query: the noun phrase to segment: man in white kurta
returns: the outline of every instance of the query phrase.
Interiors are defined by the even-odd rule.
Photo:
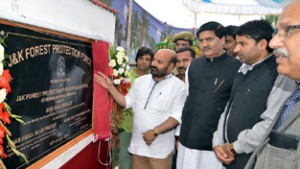
[[[128,94],[124,96],[115,88],[109,78],[99,72],[95,76],[95,81],[97,82],[107,89],[118,104],[126,108],[133,108],[133,126],[131,142],[128,150],[132,155],[133,169],[148,169],[152,168],[157,169],[171,169],[172,153],[174,146],[174,135],[176,126],[181,123],[181,116],[182,110],[186,97],[186,93],[185,84],[170,73],[176,64],[176,56],[174,51],[167,49],[161,49],[155,53],[150,70],[151,75],[145,75],[136,79]]]
[[[132,137],[130,145],[128,149],[132,154],[136,154],[142,156],[158,158],[164,158],[169,155],[172,151],[174,147],[174,129],[159,135],[157,137],[149,147],[144,141],[142,133],[146,132],[147,130],[152,129],[159,125],[165,121],[170,117],[174,118],[179,122],[181,122],[181,113],[183,105],[185,98],[185,91],[184,84],[177,78],[170,74],[165,76],[163,80],[156,82],[152,77],[152,75],[146,75],[136,79],[132,88],[126,96],[126,108],[132,107],[134,112],[133,119],[134,124],[133,126]]]

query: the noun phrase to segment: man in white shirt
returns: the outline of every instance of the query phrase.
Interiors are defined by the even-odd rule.
[[[99,71],[95,76],[95,80],[110,92],[117,103],[123,107],[133,109],[133,126],[131,142],[128,151],[133,154],[132,161],[133,169],[145,169],[149,168],[162,169],[171,169],[172,151],[174,147],[174,138],[175,128],[181,121],[181,113],[186,97],[185,84],[170,73],[176,64],[176,57],[175,52],[169,49],[162,49],[157,51],[151,64],[151,75],[145,75],[137,78],[128,94],[124,96],[115,88],[109,78],[108,78]]]

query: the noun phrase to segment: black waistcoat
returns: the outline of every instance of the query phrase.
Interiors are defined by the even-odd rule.
[[[188,76],[189,86],[189,93],[183,109],[182,117],[182,121],[179,139],[180,143],[186,147],[193,149],[204,150],[212,150],[212,139],[213,133],[216,129],[220,115],[223,111],[226,104],[229,98],[234,77],[240,66],[240,62],[234,58],[224,54],[216,59],[207,59],[204,57],[198,59],[194,59],[189,68]]]
[[[232,102],[230,113],[226,112],[226,117],[228,117],[226,130],[227,134],[228,141],[231,143],[237,140],[238,134],[242,131],[246,129],[251,129],[254,125],[262,120],[260,116],[266,108],[267,99],[276,79],[278,75],[277,70],[276,57],[272,56],[267,59],[261,63],[255,66],[252,71],[248,71],[245,76],[241,73],[238,74],[234,81],[231,98],[234,95]],[[237,154],[235,161],[230,165],[225,167],[228,169],[238,169],[243,168],[250,157],[252,153],[248,154]]]

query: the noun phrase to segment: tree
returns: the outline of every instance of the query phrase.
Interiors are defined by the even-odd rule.
[[[272,27],[275,27],[276,23],[277,23],[278,17],[280,15],[276,14],[269,14],[271,15],[266,15],[263,17],[261,18],[267,21]]]

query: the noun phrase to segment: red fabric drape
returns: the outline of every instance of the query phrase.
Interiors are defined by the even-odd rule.
[[[93,108],[93,119],[94,139],[95,141],[105,139],[110,137],[110,119],[109,108],[108,95],[108,91],[105,89],[100,85],[94,81],[93,83],[94,88],[93,95],[94,93]],[[102,41],[92,42],[93,61],[94,73],[100,71],[106,75],[108,75],[109,68],[108,65],[108,60],[109,56],[108,52],[109,48],[109,44],[106,42]]]

